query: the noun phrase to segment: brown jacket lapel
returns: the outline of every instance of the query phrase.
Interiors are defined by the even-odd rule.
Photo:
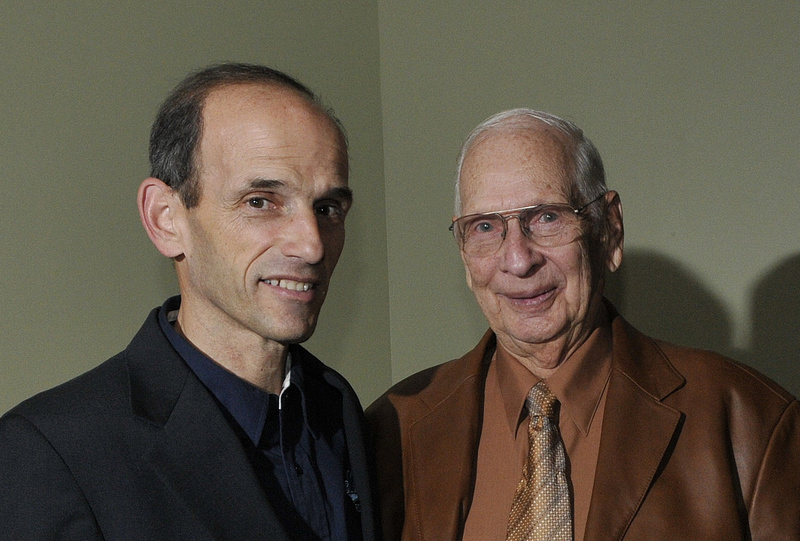
[[[646,496],[663,460],[667,457],[677,435],[682,418],[682,413],[661,403],[664,398],[682,385],[684,381],[654,344],[631,327],[620,316],[613,319],[613,366],[609,387],[595,481],[586,529],[586,540],[612,540],[621,539]]]
[[[413,471],[408,485],[414,504],[406,512],[416,515],[414,522],[419,525],[418,534],[420,540],[431,541],[457,539],[461,537],[464,522],[471,503],[475,474],[475,463],[483,413],[483,390],[486,370],[494,348],[493,335],[487,333],[479,346],[467,355],[464,364],[447,364],[434,378],[438,380],[456,382],[454,386],[431,385],[436,391],[426,395],[425,400],[430,410],[409,427],[409,449],[412,462],[423,466]]]
[[[483,387],[488,363],[494,350],[494,335],[488,331],[476,348],[462,358],[419,373],[398,384],[369,407],[367,412],[378,456],[378,477],[381,496],[383,529],[386,541],[406,540],[429,541],[460,539],[467,512],[471,503],[475,474],[475,460],[483,413]]]

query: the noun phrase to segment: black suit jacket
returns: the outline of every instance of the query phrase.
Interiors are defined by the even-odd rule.
[[[27,400],[0,418],[0,538],[18,541],[38,539],[81,540],[105,539],[112,540],[290,540],[268,503],[239,440],[210,393],[176,353],[160,329],[155,309],[126,349],[103,364],[73,380]],[[326,380],[342,393],[345,431],[355,488],[361,499],[363,539],[375,539],[372,494],[363,431],[363,412],[356,396],[346,380],[298,346],[293,355],[306,355],[304,362],[318,363]]]

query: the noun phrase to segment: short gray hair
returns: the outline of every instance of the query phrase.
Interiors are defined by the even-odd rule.
[[[498,113],[490,117],[476,127],[469,135],[463,144],[458,159],[455,187],[455,215],[459,216],[461,212],[460,180],[465,157],[474,145],[490,133],[508,130],[540,129],[542,123],[553,127],[567,136],[573,145],[572,157],[574,176],[568,189],[571,206],[580,207],[595,199],[607,191],[603,162],[598,150],[577,125],[550,113],[524,108],[517,108]],[[596,231],[603,220],[602,205],[593,205],[587,210]]]

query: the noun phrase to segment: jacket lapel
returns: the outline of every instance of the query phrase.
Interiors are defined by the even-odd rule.
[[[267,536],[271,539],[289,540],[263,493],[241,444],[215,404],[211,400],[207,391],[194,376],[190,375],[161,436],[145,456],[165,484],[171,488],[215,538],[234,539],[255,539]]]
[[[472,499],[479,438],[483,413],[483,390],[487,368],[494,350],[494,336],[488,332],[482,341],[470,354],[466,369],[460,374],[447,373],[439,376],[461,382],[455,387],[447,386],[447,395],[426,397],[431,407],[431,412],[409,427],[409,459],[415,466],[407,497],[417,507],[406,511],[415,515],[419,531],[417,539],[428,541],[461,539],[463,527]]]
[[[476,421],[472,415],[465,415],[462,410],[460,417],[437,411],[413,426],[410,440],[412,460],[422,466],[414,470],[410,497],[417,507],[410,511],[419,517],[420,532],[419,539],[430,540],[457,539],[448,534],[461,531],[470,504],[474,474],[473,447],[465,442],[477,441]]]
[[[144,457],[164,483],[187,507],[215,539],[250,539],[265,538],[289,541],[262,490],[241,444],[211,395],[172,348],[160,329],[154,310],[127,350],[132,407],[135,414],[163,428],[144,452]]]
[[[678,435],[682,417],[681,413],[663,404],[662,400],[681,386],[685,382],[650,339],[642,335],[617,316],[613,322],[614,345],[613,350],[614,365],[610,379],[594,486],[586,529],[586,539],[611,540],[622,539],[656,478],[663,462],[668,459],[670,451]]]

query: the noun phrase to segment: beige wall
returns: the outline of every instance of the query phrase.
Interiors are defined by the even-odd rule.
[[[320,93],[332,105],[348,129],[352,158],[351,184],[357,202],[348,220],[348,239],[317,331],[308,348],[348,376],[362,397],[374,397],[390,384],[387,276],[379,80],[377,5],[373,2],[325,3],[291,0],[212,2],[80,2],[3,0],[0,20],[0,225],[0,413],[35,392],[59,383],[93,366],[125,347],[151,309],[177,290],[171,266],[150,243],[139,223],[134,199],[140,181],[148,175],[147,146],[150,125],[160,101],[186,72],[216,61],[233,60],[264,63],[290,72]]]
[[[451,186],[457,151],[465,135],[484,118],[503,109],[524,106],[544,109],[576,121],[597,144],[606,162],[610,186],[621,193],[626,219],[626,258],[609,291],[624,313],[644,330],[680,342],[721,350],[766,372],[800,395],[800,106],[800,6],[795,0],[758,3],[746,1],[476,2],[411,0],[407,2],[379,2],[384,150],[388,230],[392,368],[394,380],[429,365],[460,355],[478,341],[486,324],[464,282],[463,268],[446,228],[452,213]]]
[[[566,116],[583,126],[605,157],[611,187],[622,193],[627,230],[626,259],[609,292],[626,316],[645,330],[676,341],[718,349],[760,368],[800,395],[800,238],[800,164],[797,145],[800,140],[800,10],[794,0],[763,5],[746,2],[475,2],[470,9],[452,0],[396,2],[233,1],[229,2],[28,2],[5,0],[0,25],[0,240],[0,413],[33,393],[89,369],[125,346],[149,310],[177,291],[170,266],[151,246],[139,224],[133,197],[145,174],[148,129],[159,101],[186,71],[227,59],[265,63],[288,71],[319,91],[342,117],[350,135],[356,207],[348,221],[348,241],[311,350],[350,378],[365,404],[401,376],[464,353],[482,334],[485,323],[464,283],[463,270],[447,227],[452,211],[451,182],[457,150],[467,131],[490,114],[513,106],[532,106]]]

